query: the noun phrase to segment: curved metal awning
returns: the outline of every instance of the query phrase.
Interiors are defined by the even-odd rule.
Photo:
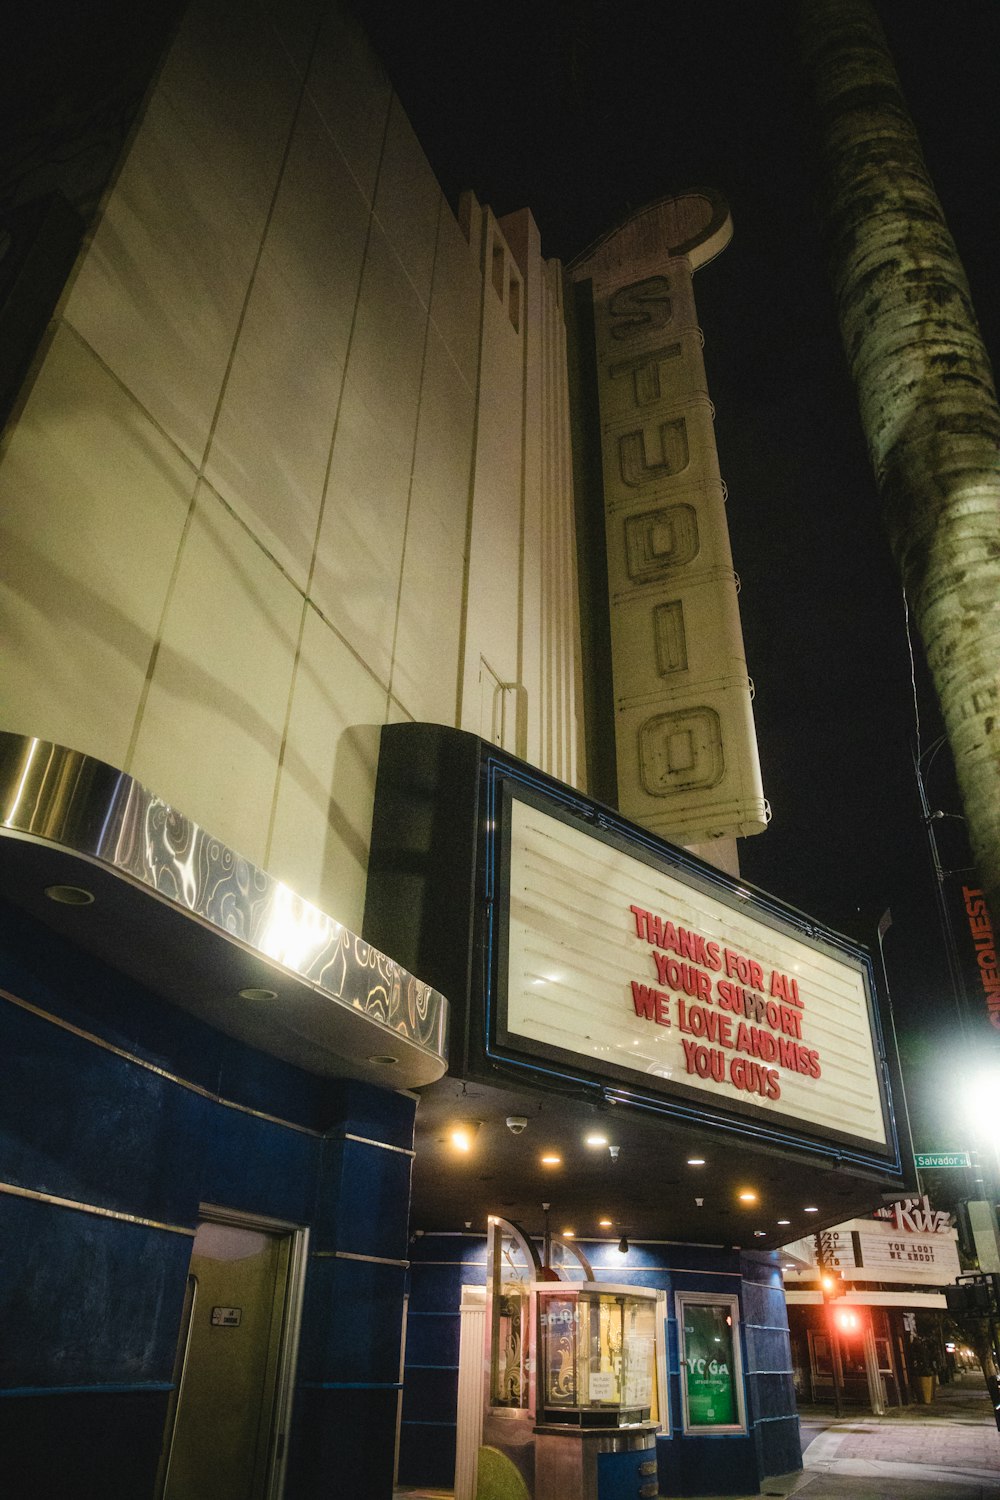
[[[445,997],[192,822],[131,777],[96,759],[47,741],[0,731],[0,895],[85,950],[226,1034],[316,1075],[357,1078],[391,1088],[415,1088],[435,1081],[446,1072],[448,1003]]]

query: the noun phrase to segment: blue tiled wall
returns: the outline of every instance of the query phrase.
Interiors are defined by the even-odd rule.
[[[207,1202],[311,1227],[286,1500],[308,1500],[329,1493],[331,1472],[354,1500],[388,1500],[392,1484],[414,1101],[366,1085],[319,1080],[223,1037],[59,940],[20,914],[0,906],[0,1291],[0,1436],[4,1491],[21,1500],[139,1500],[153,1494],[191,1246],[200,1203]]]
[[[794,1388],[787,1311],[777,1257],[743,1257],[744,1292],[743,1297],[744,1337],[746,1348],[748,1390],[755,1416],[753,1432],[760,1475],[778,1475],[799,1470],[802,1466],[799,1427]]]
[[[777,1267],[769,1257],[744,1256],[725,1248],[633,1244],[624,1258],[613,1244],[584,1245],[597,1279],[668,1291],[667,1351],[671,1432],[658,1440],[658,1466],[662,1495],[741,1494],[755,1492],[762,1477],[801,1468],[784,1299]],[[485,1276],[485,1240],[469,1236],[427,1234],[411,1243],[410,1300],[407,1330],[400,1468],[400,1481],[449,1488],[454,1478],[461,1285],[483,1284]],[[673,1295],[676,1290],[729,1293],[740,1298],[748,1434],[707,1436],[683,1433],[678,1336]]]
[[[400,1483],[448,1488],[454,1483],[461,1286],[485,1284],[486,1240],[470,1235],[425,1235],[410,1242],[410,1292],[408,1310],[399,1470]]]

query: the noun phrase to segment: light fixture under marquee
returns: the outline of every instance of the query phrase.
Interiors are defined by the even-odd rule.
[[[456,1121],[450,1128],[448,1138],[454,1149],[464,1154],[470,1153],[483,1122],[477,1120]]]

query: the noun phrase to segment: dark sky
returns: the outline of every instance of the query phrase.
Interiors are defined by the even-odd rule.
[[[875,948],[878,917],[892,909],[885,951],[898,1027],[908,1055],[928,1058],[955,1029],[930,862],[912,769],[915,717],[901,590],[880,524],[877,500],[836,330],[815,203],[817,185],[808,111],[796,66],[789,5],[772,0],[675,4],[672,0],[590,0],[484,5],[473,0],[358,0],[356,5],[449,198],[469,186],[499,214],[528,205],[540,226],[544,253],[568,260],[632,209],[665,194],[704,184],[727,196],[736,226],[732,245],[695,282],[729,513],[764,776],[774,818],[767,833],[742,845],[745,877]],[[968,273],[989,347],[1000,346],[1000,301],[996,288],[1000,9],[993,0],[882,0],[878,5],[936,186]],[[929,1067],[912,1082],[919,1150],[953,1147],[945,1092]],[[927,786],[932,806],[959,811],[945,754],[936,759]],[[923,747],[940,731],[916,645]],[[965,863],[959,822],[938,823],[945,865]]]

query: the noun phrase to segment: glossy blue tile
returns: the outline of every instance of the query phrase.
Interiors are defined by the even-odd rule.
[[[192,1242],[190,1237],[37,1202],[3,1196],[2,1203],[4,1233],[0,1238],[0,1386],[17,1389],[170,1381]]]
[[[327,1256],[309,1257],[300,1333],[299,1380],[313,1382],[351,1382],[374,1383],[398,1382],[399,1378],[405,1270],[399,1267]]]

